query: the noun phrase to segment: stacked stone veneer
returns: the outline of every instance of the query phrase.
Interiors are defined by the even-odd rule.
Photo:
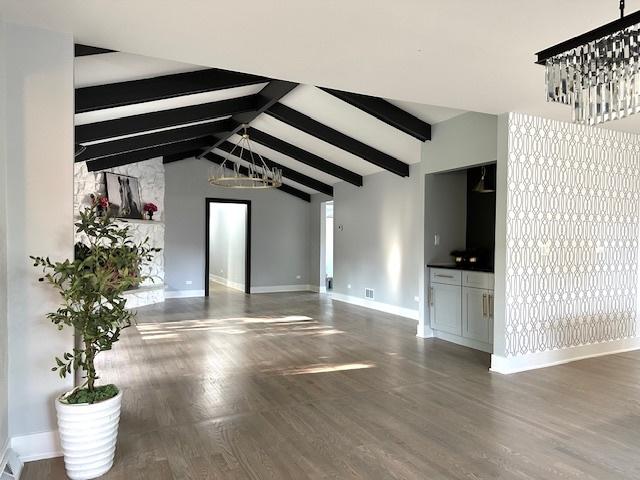
[[[126,294],[128,308],[134,308],[164,301],[164,250],[165,236],[164,213],[164,200],[165,182],[164,167],[161,157],[141,162],[107,170],[111,172],[135,177],[139,180],[141,199],[143,203],[153,202],[159,209],[154,215],[154,221],[118,220],[128,225],[135,242],[142,241],[148,237],[150,245],[162,249],[160,253],[156,254],[153,261],[143,269],[143,274],[154,279],[145,281],[139,289]],[[85,162],[75,163],[74,178],[74,211],[77,213],[91,202],[90,195],[96,193],[106,195],[106,189],[104,171],[98,172],[88,172]],[[80,236],[76,235],[76,241],[80,240]]]

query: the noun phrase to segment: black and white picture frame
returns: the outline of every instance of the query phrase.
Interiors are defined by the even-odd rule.
[[[143,219],[143,207],[141,201],[139,183],[138,178],[115,173],[107,172],[105,178],[107,195],[110,205],[110,211],[112,215],[120,218]]]

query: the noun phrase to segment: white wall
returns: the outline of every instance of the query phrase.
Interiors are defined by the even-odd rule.
[[[244,290],[245,286],[246,237],[247,205],[234,203],[210,203],[210,214],[209,273],[216,281],[237,289]]]
[[[12,437],[55,430],[54,397],[72,386],[72,378],[62,381],[50,370],[54,356],[73,348],[72,331],[66,329],[60,333],[45,317],[46,313],[55,309],[60,298],[48,285],[38,282],[39,273],[33,267],[27,255],[46,255],[54,259],[72,258],[73,254],[73,138],[74,95],[73,76],[73,38],[69,35],[11,24],[6,24],[3,40],[6,46],[6,171],[9,181],[6,188],[8,232],[7,265],[8,289],[9,393],[9,430]]]
[[[0,15],[0,469],[2,465],[4,451],[8,444],[8,352],[7,329],[7,273],[6,269],[7,255],[7,224],[6,193],[7,189],[6,168],[6,121],[5,117],[6,107],[6,76],[5,64],[6,46],[5,25]]]
[[[248,200],[252,201],[251,268],[251,287],[270,287],[286,285],[309,285],[310,250],[309,229],[310,203],[304,201],[279,190],[245,190],[209,186],[208,179],[211,162],[192,158],[165,165],[166,192],[165,281],[170,291],[195,291],[200,294],[204,288],[205,256],[205,201],[206,197]]]
[[[532,368],[587,356],[640,347],[638,323],[638,248],[640,241],[640,136],[544,119],[521,114],[509,114],[507,128],[507,184],[506,213],[497,219],[502,223],[499,232],[505,232],[504,244],[505,306],[504,319],[498,326],[504,339],[503,350],[494,355],[493,368],[501,372]]]
[[[375,301],[414,312],[413,316],[417,318],[418,302],[413,298],[420,295],[419,280],[421,246],[422,212],[420,205],[420,165],[411,165],[410,176],[405,178],[386,172],[366,176],[362,188],[343,182],[334,185],[334,292],[339,295],[364,299],[365,288],[373,288],[375,292]]]

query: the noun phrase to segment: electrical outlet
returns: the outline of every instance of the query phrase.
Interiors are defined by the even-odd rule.
[[[434,246],[436,246],[440,245],[440,238],[439,234],[435,234],[437,235],[434,235]]]
[[[420,302],[420,300],[419,296],[414,296],[414,301],[416,302]]]
[[[192,285],[193,282],[190,280],[188,280],[184,282],[186,283],[184,284],[188,285]]]
[[[348,284],[347,287],[349,289],[351,289],[351,284]]]
[[[297,279],[301,279],[301,275],[297,275],[296,278]]]

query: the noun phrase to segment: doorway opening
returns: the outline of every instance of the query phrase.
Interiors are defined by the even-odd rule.
[[[251,282],[251,201],[213,198],[206,198],[206,204],[205,283],[205,296],[210,296],[210,283],[211,283],[249,294]]]
[[[331,291],[333,287],[333,271],[334,221],[334,201],[329,201],[322,204],[321,227],[321,243],[323,251],[321,257],[321,266],[322,278],[321,291]]]

